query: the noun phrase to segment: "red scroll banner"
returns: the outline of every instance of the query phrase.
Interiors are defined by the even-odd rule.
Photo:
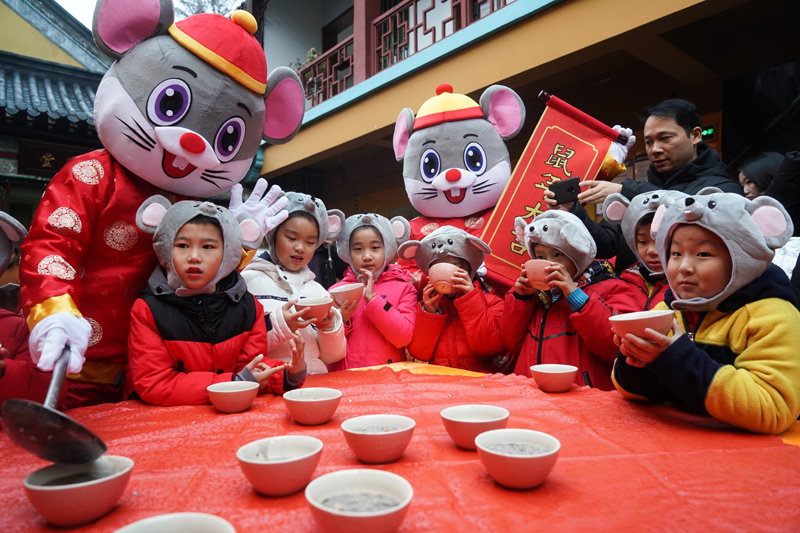
[[[482,235],[482,239],[490,246],[493,253],[484,259],[490,278],[504,285],[512,284],[519,276],[521,264],[530,259],[524,245],[517,240],[514,228],[514,220],[518,215],[528,222],[546,210],[543,193],[551,183],[578,176],[582,181],[596,177],[612,142],[620,137],[618,132],[554,96],[542,92],[539,97],[546,101],[547,106],[522,155]]]

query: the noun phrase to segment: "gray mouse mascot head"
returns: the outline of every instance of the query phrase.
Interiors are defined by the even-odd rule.
[[[504,141],[511,139],[521,131],[525,118],[525,107],[520,97],[512,89],[497,85],[490,86],[481,96],[480,105],[466,95],[454,93],[451,85],[442,84],[436,89],[437,96],[430,98],[420,108],[416,116],[410,108],[403,109],[396,122],[393,143],[396,159],[403,162],[403,175],[407,194],[413,207],[426,217],[464,217],[485,210],[497,204],[512,172],[509,155]]]

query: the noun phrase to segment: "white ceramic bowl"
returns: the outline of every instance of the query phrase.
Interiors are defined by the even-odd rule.
[[[343,305],[346,300],[355,301],[360,301],[363,295],[365,285],[362,283],[350,283],[327,290],[339,306]]]
[[[444,426],[447,432],[458,447],[468,450],[475,450],[475,439],[477,435],[486,431],[506,427],[509,416],[509,411],[501,407],[489,405],[473,404],[468,404],[449,407],[442,410],[440,414]]]
[[[548,392],[564,392],[569,390],[576,377],[578,370],[577,366],[561,364],[541,364],[531,366],[530,371],[532,376],[541,390]]]
[[[449,294],[454,290],[452,286],[451,279],[458,269],[458,268],[455,264],[441,262],[433,265],[429,269],[428,276],[431,284],[436,291],[443,294]]]
[[[298,312],[307,308],[310,310],[302,317],[305,320],[309,320],[315,318],[319,321],[324,319],[327,315],[332,305],[333,301],[332,297],[317,297],[313,298],[302,298],[293,305]]]
[[[306,488],[305,495],[319,529],[324,533],[335,532],[358,531],[366,533],[390,533],[396,531],[401,524],[413,495],[413,489],[409,482],[400,476],[389,472],[370,469],[351,469],[328,473],[313,480]],[[381,510],[369,512],[359,512],[338,510],[322,503],[327,499],[354,493],[372,493],[393,499],[398,505]]]
[[[248,409],[258,394],[259,386],[259,382],[243,381],[232,381],[228,382],[220,382],[208,386],[207,389],[211,403],[221,412],[226,413],[235,413],[244,411]]]
[[[258,492],[270,496],[282,496],[297,492],[308,484],[319,462],[323,446],[322,441],[313,437],[301,435],[286,435],[257,440],[239,448],[236,455],[241,469],[248,480]]]
[[[533,259],[525,262],[526,277],[533,287],[539,290],[549,290],[550,286],[545,280],[548,274],[544,270],[546,267],[551,265],[551,262],[546,260]]]
[[[235,533],[235,529],[229,522],[218,516],[204,513],[183,512],[154,516],[130,524],[116,531],[115,533]]]
[[[329,421],[338,407],[343,393],[336,389],[317,387],[319,388],[310,387],[297,389],[284,393],[283,398],[288,412],[297,423],[304,425],[316,425],[323,424]]]
[[[92,521],[108,513],[116,505],[128,483],[134,462],[128,457],[105,455],[91,463],[77,465],[55,464],[36,471],[26,477],[23,482],[26,493],[33,507],[50,523],[60,526],[74,526]],[[75,482],[81,479],[90,479],[83,482]]]
[[[651,328],[664,335],[668,333],[671,328],[674,318],[674,311],[670,310],[650,310],[616,315],[608,318],[612,329],[620,338],[624,337],[627,333],[631,333],[639,337],[645,337],[644,328]]]
[[[376,464],[393,462],[400,458],[411,440],[415,426],[415,421],[411,418],[399,415],[385,414],[377,414],[356,417],[348,419],[340,425],[348,444],[359,460],[365,463]]]
[[[560,441],[549,434],[526,429],[507,428],[484,432],[475,439],[479,458],[491,477],[499,484],[513,489],[529,489],[540,485],[550,473],[557,459],[560,448]],[[537,448],[533,453],[523,454],[509,453],[509,443],[520,452],[521,445],[527,445]],[[501,451],[490,449],[500,444],[507,449]]]

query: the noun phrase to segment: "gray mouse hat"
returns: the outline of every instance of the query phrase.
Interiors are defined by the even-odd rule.
[[[411,233],[410,223],[403,216],[395,216],[390,220],[376,213],[364,213],[348,217],[344,225],[344,229],[336,242],[337,252],[341,259],[350,265],[355,272],[350,254],[350,240],[353,233],[362,227],[368,226],[374,228],[381,236],[385,249],[383,265],[375,273],[373,278],[377,279],[394,258],[400,244],[408,240]]]
[[[538,215],[528,225],[522,217],[515,217],[515,230],[518,240],[524,244],[532,258],[535,258],[534,248],[536,244],[543,244],[554,248],[562,252],[573,262],[577,269],[576,278],[582,274],[591,264],[597,254],[596,245],[591,235],[579,218],[569,212],[558,210],[551,210]]]
[[[398,251],[399,258],[408,260],[413,259],[422,272],[427,275],[432,264],[443,257],[450,256],[465,260],[469,266],[469,276],[473,280],[478,268],[483,264],[485,256],[491,253],[491,249],[485,242],[462,229],[451,226],[443,226],[424,237],[421,241],[411,240],[402,244]]]
[[[769,266],[774,256],[774,251],[786,244],[793,233],[793,224],[784,207],[777,200],[763,195],[750,201],[739,194],[723,192],[716,188],[708,187],[693,195],[674,202],[664,202],[658,209],[651,226],[651,232],[655,234],[657,248],[665,271],[674,232],[680,225],[693,224],[705,228],[718,236],[727,247],[732,261],[732,269],[730,281],[720,293],[708,298],[680,299],[676,293],[673,308],[680,310],[697,311],[713,310],[730,295],[759,277]]]
[[[628,246],[642,266],[649,271],[643,259],[638,252],[636,242],[636,234],[646,217],[652,218],[660,204],[665,201],[677,201],[688,196],[684,193],[679,191],[654,190],[640,194],[629,200],[620,193],[613,193],[606,198],[603,204],[603,217],[610,222],[621,226],[622,233]],[[660,275],[664,274],[663,269],[650,274]]]
[[[17,220],[5,212],[0,212],[0,275],[4,273],[8,267],[11,257],[14,248],[19,248],[22,242],[27,235],[27,229]]]
[[[167,272],[167,283],[171,289],[176,291],[184,285],[176,273],[172,260],[173,243],[177,234],[186,223],[198,215],[202,215],[217,220],[222,230],[223,241],[223,258],[218,273],[205,288],[199,289],[195,292],[207,292],[214,289],[220,280],[235,270],[242,258],[242,249],[256,249],[261,241],[263,235],[257,220],[244,213],[236,217],[227,209],[210,202],[190,200],[178,202],[173,205],[164,196],[156,195],[147,199],[139,208],[136,215],[136,224],[142,231],[153,234],[153,247],[160,264]]]
[[[307,194],[289,191],[283,194],[289,202],[285,210],[289,215],[295,212],[304,212],[313,217],[317,224],[319,231],[317,242],[317,247],[328,241],[334,241],[341,234],[345,220],[343,212],[337,209],[327,210],[322,200]],[[280,264],[275,252],[275,237],[280,225],[266,234],[267,246],[273,263]]]

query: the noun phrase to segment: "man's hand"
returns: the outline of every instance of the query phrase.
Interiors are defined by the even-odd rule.
[[[563,204],[557,204],[555,198],[555,193],[546,188],[543,194],[544,200],[548,207],[548,210],[554,210],[571,211],[574,202],[567,203]]]
[[[579,202],[584,205],[589,204],[602,204],[607,196],[613,193],[620,193],[623,185],[607,181],[587,180],[580,183],[580,187],[587,189],[578,194]]]
[[[254,187],[252,192],[246,201],[242,202],[243,186],[238,183],[231,188],[230,195],[229,210],[235,217],[244,212],[253,217],[261,224],[264,235],[282,223],[288,217],[288,213],[285,209],[289,203],[279,186],[275,185],[264,195],[268,185],[266,180],[260,178]]]

